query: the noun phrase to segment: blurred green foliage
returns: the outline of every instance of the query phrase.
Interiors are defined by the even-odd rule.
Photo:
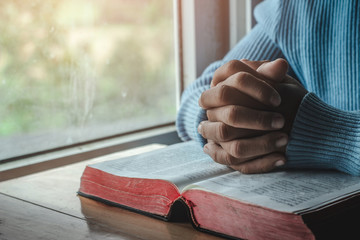
[[[172,6],[172,1],[166,0],[38,0],[29,1],[15,0],[0,1],[0,136],[19,135],[26,133],[41,132],[72,127],[94,126],[128,119],[143,118],[144,126],[149,118],[175,118],[175,87]]]

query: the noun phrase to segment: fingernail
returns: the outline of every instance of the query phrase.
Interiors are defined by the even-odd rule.
[[[198,126],[197,130],[199,134],[200,133],[201,135],[202,124],[201,122]]]
[[[279,167],[285,164],[286,163],[282,160],[277,160],[279,161],[275,162],[275,166],[278,167]]]
[[[208,144],[204,145],[203,149],[204,153],[208,154],[209,152],[209,150],[207,145]]]
[[[286,137],[281,137],[281,138],[277,140],[275,144],[277,148],[285,146],[288,142],[288,138]]]
[[[285,122],[284,118],[281,116],[277,116],[273,117],[271,125],[271,127],[275,129],[279,129],[283,127]]]
[[[281,98],[279,94],[277,93],[273,93],[273,95],[272,95],[270,100],[272,105],[275,106],[279,106],[281,102]]]

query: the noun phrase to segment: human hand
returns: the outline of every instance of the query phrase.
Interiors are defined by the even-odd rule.
[[[282,100],[284,99],[278,107],[273,109],[277,112],[281,113],[285,118],[285,122],[284,126],[282,130],[289,134],[292,128],[293,123],[299,106],[303,98],[308,92],[297,80],[288,75],[282,78],[281,76],[281,72],[286,69],[285,74],[287,71],[288,66],[286,60],[282,59],[278,59],[272,62],[268,61],[251,61],[243,59],[242,61],[252,68],[257,70],[257,72],[262,74],[267,79],[266,81],[274,87],[280,95]]]
[[[210,89],[204,92],[199,101],[200,106],[206,109],[209,121],[202,122],[199,126],[199,131],[208,141],[203,150],[210,155],[217,162],[228,165],[235,169],[245,173],[265,172],[285,162],[284,152],[287,141],[287,134],[291,128],[292,122],[302,98],[306,94],[306,90],[295,80],[286,75],[287,69],[287,64],[285,60],[280,59],[272,62],[258,61],[233,61],[216,70]],[[279,106],[278,91],[284,100]],[[286,131],[273,131],[282,129]],[[283,113],[283,116],[278,113]]]
[[[199,100],[199,104],[203,109],[207,110],[208,121],[200,123],[200,128],[204,126],[206,130],[201,132],[204,138],[216,141],[226,141],[241,137],[247,137],[263,133],[264,130],[272,130],[281,129],[284,124],[284,119],[281,114],[274,112],[275,107],[280,105],[281,97],[272,85],[272,81],[268,80],[259,72],[256,71],[265,61],[241,61],[233,60],[219,68],[215,73],[209,90],[203,92]],[[262,72],[275,81],[282,80],[285,76],[287,69],[287,64],[284,60],[274,61],[276,67],[271,67],[270,72],[267,68],[263,68]]]

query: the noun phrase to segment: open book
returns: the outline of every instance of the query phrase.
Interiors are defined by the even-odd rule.
[[[186,142],[177,144],[147,153],[110,161],[102,162],[87,166],[82,175],[79,195],[87,197],[113,205],[119,206],[148,215],[168,220],[176,216],[179,212],[181,202],[188,210],[189,218],[197,229],[232,238],[255,239],[306,239],[353,236],[359,222],[360,210],[360,178],[333,171],[281,171],[263,174],[244,175],[212,161],[195,142]]]

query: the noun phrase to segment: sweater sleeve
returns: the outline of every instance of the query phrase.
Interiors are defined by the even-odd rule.
[[[354,175],[360,175],[360,111],[343,111],[335,108],[325,103],[314,94],[309,92],[303,99],[294,122],[290,135],[290,140],[287,149],[287,160],[286,167],[293,168],[311,168],[334,169]]]

